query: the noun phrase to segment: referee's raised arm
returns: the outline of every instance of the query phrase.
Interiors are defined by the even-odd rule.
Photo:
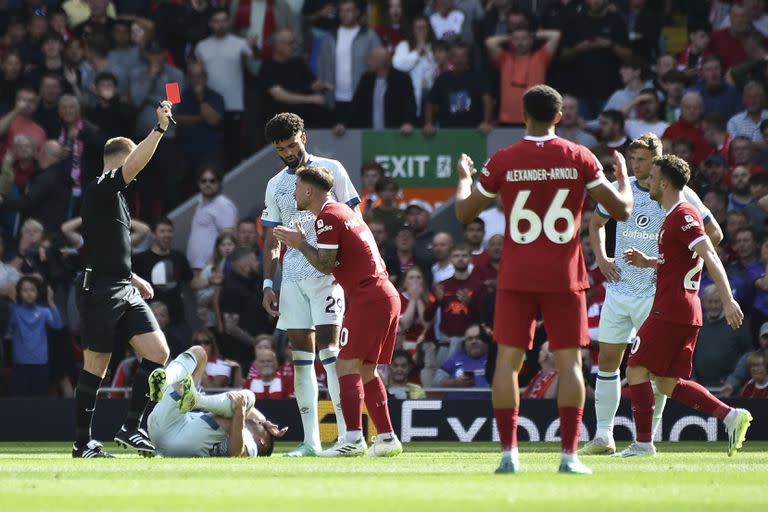
[[[156,110],[158,123],[142,142],[130,153],[122,167],[122,172],[125,183],[127,184],[134,180],[152,157],[156,149],[163,134],[168,127],[172,116],[171,108],[172,104],[168,101],[162,101]]]

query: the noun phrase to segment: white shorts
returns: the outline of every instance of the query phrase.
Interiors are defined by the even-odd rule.
[[[313,329],[319,325],[336,325],[341,326],[346,307],[345,303],[344,292],[340,285],[334,284],[335,278],[331,275],[315,278],[309,278],[299,281],[282,282],[279,299],[279,313],[277,328],[285,330],[294,329]]]
[[[151,413],[148,419],[148,433],[159,454],[166,457],[208,457],[212,455],[211,451],[213,447],[226,439],[227,433],[215,420],[212,414],[204,412],[190,412],[185,414],[180,412],[177,403],[180,397],[172,388],[167,388],[163,397]]]
[[[602,343],[615,344],[627,344],[633,340],[637,331],[649,315],[653,304],[654,297],[633,297],[614,292],[609,289],[606,293],[606,298],[601,311],[598,333],[598,341]]]

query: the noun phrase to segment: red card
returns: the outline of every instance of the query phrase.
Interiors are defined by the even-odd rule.
[[[178,104],[181,100],[180,96],[180,92],[178,83],[168,83],[165,85],[166,89],[167,100],[174,104]]]

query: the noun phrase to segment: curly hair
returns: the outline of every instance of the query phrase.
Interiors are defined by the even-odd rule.
[[[265,129],[265,137],[271,143],[275,143],[293,138],[292,137],[305,131],[304,122],[300,116],[292,113],[279,113],[267,122]]]
[[[665,155],[660,157],[656,157],[653,161],[654,165],[658,166],[662,175],[678,190],[682,190],[688,182],[690,178],[690,168],[687,162],[676,156],[672,155]]]

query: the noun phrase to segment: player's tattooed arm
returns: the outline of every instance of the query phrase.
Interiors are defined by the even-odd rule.
[[[304,240],[299,247],[299,250],[316,269],[325,274],[330,274],[334,271],[336,263],[337,249],[319,249],[314,247]]]

